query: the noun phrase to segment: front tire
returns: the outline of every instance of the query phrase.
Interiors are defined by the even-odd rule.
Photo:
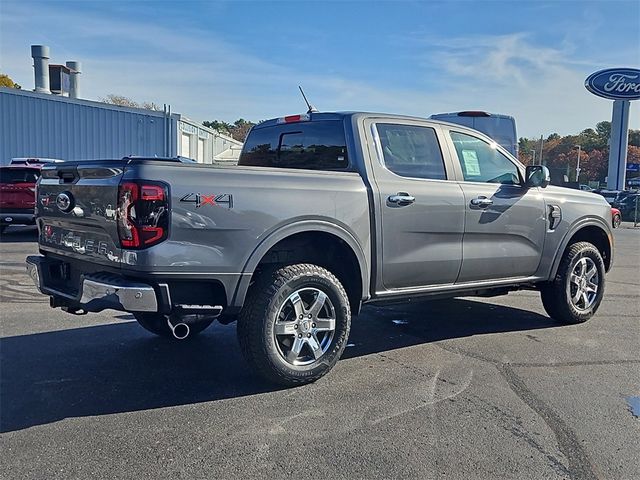
[[[337,278],[328,270],[312,264],[295,264],[261,272],[249,291],[243,308],[238,318],[237,331],[239,343],[245,358],[252,368],[269,381],[286,386],[294,386],[314,382],[330,371],[337,362],[346,346],[351,324],[350,304],[345,290]]]
[[[578,242],[567,247],[559,266],[555,279],[541,287],[541,299],[546,312],[553,318],[561,322],[569,324],[583,323],[592,317],[600,306],[604,294],[605,284],[605,266],[601,255],[595,246],[587,242]]]

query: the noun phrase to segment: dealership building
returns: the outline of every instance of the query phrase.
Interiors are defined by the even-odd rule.
[[[171,112],[168,106],[162,111],[125,107],[77,98],[79,94],[79,84],[80,62],[69,62],[65,65],[48,65],[49,49],[43,46],[32,46],[36,91],[0,87],[0,164],[7,164],[12,157],[57,158],[65,160],[110,159],[133,155],[137,156],[166,157],[184,156],[206,164],[232,164],[237,162],[242,143],[188,119],[180,114]]]

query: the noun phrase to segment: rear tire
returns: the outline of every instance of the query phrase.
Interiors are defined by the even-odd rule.
[[[346,292],[337,278],[328,270],[312,264],[297,264],[261,272],[247,295],[244,306],[238,318],[237,333],[240,346],[245,358],[252,368],[268,381],[286,386],[294,386],[314,382],[330,371],[335,365],[345,349],[351,325],[350,305]]]
[[[146,330],[156,335],[172,339],[177,340],[173,335],[171,330],[167,322],[167,317],[164,315],[156,313],[149,313],[139,312],[133,314],[138,323]],[[213,318],[205,318],[194,321],[185,321],[189,327],[189,334],[188,339],[196,335],[208,327],[213,322]],[[176,324],[182,320],[172,319],[172,323]]]
[[[554,319],[564,323],[571,324],[583,323],[592,317],[600,306],[604,294],[605,284],[605,266],[601,255],[595,246],[587,242],[577,242],[567,247],[560,263],[555,279],[551,282],[545,284],[540,288],[542,302],[546,312]]]

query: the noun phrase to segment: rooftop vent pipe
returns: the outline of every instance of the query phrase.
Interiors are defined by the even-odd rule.
[[[50,94],[49,67],[48,65],[50,56],[49,46],[41,45],[31,45],[31,53],[34,63],[35,85],[35,92],[42,93]]]
[[[75,61],[67,61],[66,66],[71,70],[70,74],[69,85],[69,98],[79,98],[80,94],[79,76],[82,72],[81,71],[81,62]]]

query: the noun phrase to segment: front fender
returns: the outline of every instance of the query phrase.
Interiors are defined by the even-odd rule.
[[[548,277],[549,282],[555,277],[564,252],[572,239],[578,232],[584,228],[594,226],[602,229],[608,238],[611,254],[610,253],[609,270],[613,264],[614,256],[613,234],[612,233],[611,227],[603,218],[593,216],[595,217],[584,217],[573,223],[557,246],[554,253],[550,271]]]

